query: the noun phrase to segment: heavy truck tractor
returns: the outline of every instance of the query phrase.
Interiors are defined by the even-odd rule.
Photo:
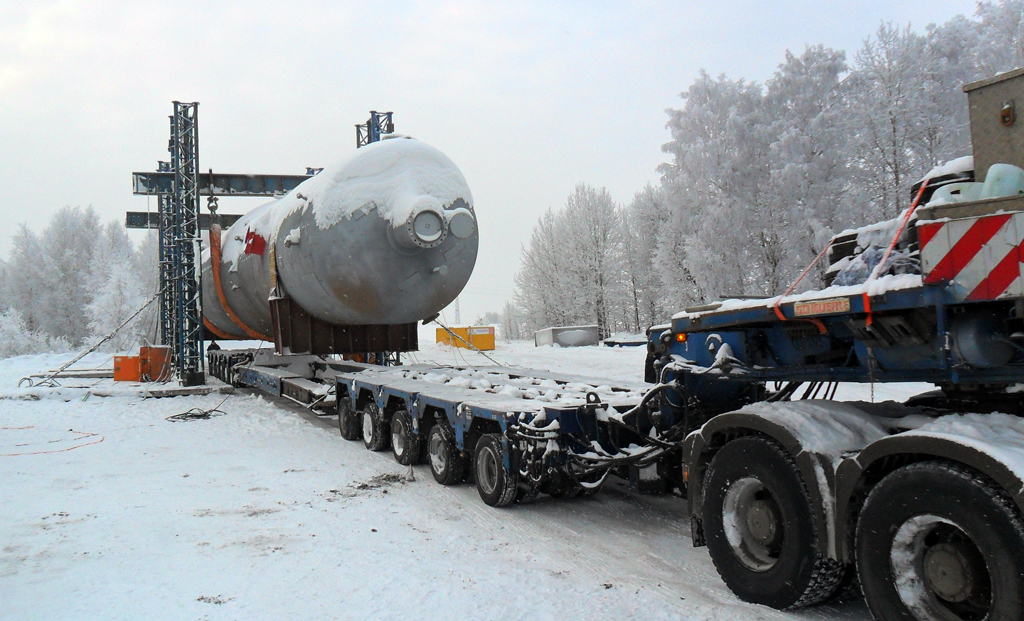
[[[682,465],[695,545],[706,546],[723,580],[740,599],[784,609],[820,603],[858,582],[874,617],[885,620],[1024,620],[1024,342],[1024,122],[1016,117],[1016,105],[1024,105],[1024,68],[964,86],[969,101],[973,155],[935,169],[913,188],[915,202],[899,219],[838,234],[829,245],[826,289],[758,300],[727,300],[679,312],[668,325],[649,329],[647,377],[663,388],[652,408],[664,429],[678,424],[690,431],[682,445]],[[836,402],[832,400],[839,382],[874,383],[927,382],[938,388],[900,403]]]

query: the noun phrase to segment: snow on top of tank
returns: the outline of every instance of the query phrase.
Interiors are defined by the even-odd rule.
[[[318,229],[326,229],[352,216],[361,209],[370,205],[374,206],[378,214],[395,226],[405,223],[415,209],[430,206],[440,209],[448,207],[461,197],[469,206],[473,204],[471,192],[463,175],[453,162],[439,150],[415,139],[407,138],[378,141],[358,149],[343,160],[302,183],[289,194],[287,198],[298,200],[293,210],[311,204]],[[299,198],[299,194],[306,198],[305,203]]]
[[[942,176],[969,172],[974,170],[974,157],[969,155],[954,159],[935,167],[922,177],[921,181],[937,178]]]

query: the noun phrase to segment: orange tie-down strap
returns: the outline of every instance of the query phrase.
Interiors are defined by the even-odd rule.
[[[246,325],[232,310],[223,291],[220,273],[221,259],[221,229],[219,225],[213,225],[210,229],[211,269],[214,283],[218,298],[223,308],[230,319],[251,338],[271,342],[273,339],[254,330]],[[204,317],[204,325],[210,328],[210,324]],[[210,330],[217,334],[222,331]],[[222,335],[221,338],[230,338]]]

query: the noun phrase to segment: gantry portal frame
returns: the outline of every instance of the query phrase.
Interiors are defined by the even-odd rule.
[[[241,215],[215,213],[215,197],[278,197],[288,193],[308,178],[320,172],[323,168],[307,168],[305,175],[227,174],[199,173],[198,102],[174,102],[170,119],[169,162],[158,162],[157,172],[133,172],[133,195],[157,195],[158,213],[127,212],[126,228],[159,229],[160,301],[160,337],[162,344],[172,347],[173,366],[184,386],[205,384],[204,339],[201,270],[202,230],[208,230],[213,221],[226,227],[232,225]],[[382,136],[394,132],[392,113],[371,111],[367,122],[356,126],[357,148],[380,140]],[[201,194],[206,194],[211,200],[211,214],[200,214]]]
[[[309,168],[306,175],[219,174],[199,172],[198,102],[174,102],[170,118],[169,162],[158,162],[157,172],[133,172],[133,194],[157,196],[158,212],[127,212],[126,227],[156,229],[159,233],[160,301],[160,342],[172,348],[173,367],[184,386],[205,384],[204,341],[201,270],[201,230],[208,230],[213,221],[228,227],[242,216],[235,214],[217,214],[214,208],[216,197],[276,197],[286,194],[321,169]],[[211,214],[200,214],[200,201],[203,194],[211,198]]]

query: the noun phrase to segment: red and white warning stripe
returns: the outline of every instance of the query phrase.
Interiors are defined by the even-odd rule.
[[[922,270],[924,283],[953,282],[959,299],[972,301],[1024,296],[1024,280],[1021,267],[1024,249],[1024,213],[994,215],[939,222],[920,223],[917,227],[920,242]]]

